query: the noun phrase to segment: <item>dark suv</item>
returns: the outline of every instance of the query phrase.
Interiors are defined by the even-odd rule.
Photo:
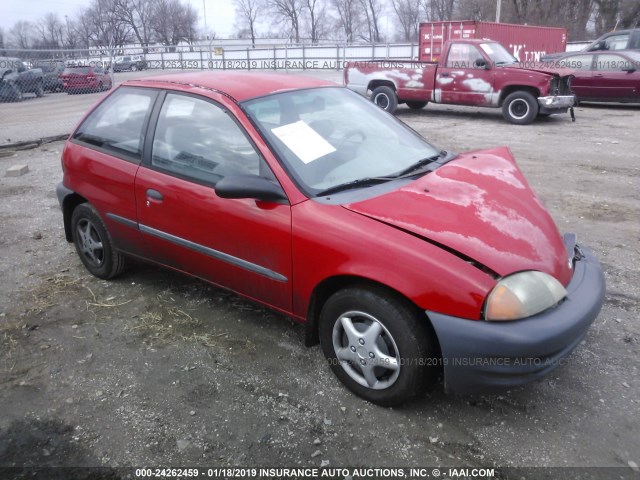
[[[142,56],[138,55],[128,56],[124,56],[116,59],[113,65],[113,72],[128,71],[134,71],[143,70],[147,68],[146,62]]]
[[[11,57],[0,57],[0,98],[12,101],[22,101],[24,93],[33,93],[38,97],[42,97],[44,93],[43,74],[41,68],[28,69],[24,62],[17,58]]]
[[[59,92],[63,91],[63,82],[61,76],[65,69],[65,65],[63,61],[59,60],[46,60],[37,62],[37,67],[42,69],[43,75],[43,85],[45,91],[54,92]]]
[[[580,51],[584,52],[602,51],[623,50],[640,50],[640,29],[629,29],[609,32],[603,35]],[[541,58],[542,61],[547,61],[562,58],[570,52],[559,52],[546,55]]]

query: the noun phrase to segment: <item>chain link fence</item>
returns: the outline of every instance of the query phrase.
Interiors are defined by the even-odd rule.
[[[342,69],[346,61],[387,60],[415,59],[418,55],[418,44],[321,44],[317,45],[272,43],[253,46],[220,44],[213,41],[194,45],[101,48],[66,50],[0,49],[0,146],[68,134],[100,95],[125,80],[175,71],[220,71],[231,70],[272,71],[309,74],[340,82]]]

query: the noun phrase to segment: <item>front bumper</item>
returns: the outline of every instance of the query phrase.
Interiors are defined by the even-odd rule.
[[[478,393],[514,387],[541,378],[559,366],[567,363],[567,358],[584,337],[589,327],[600,311],[604,299],[605,283],[601,265],[590,250],[583,249],[583,257],[575,262],[573,278],[567,287],[567,298],[559,305],[540,314],[522,320],[507,322],[474,321],[431,312],[426,312],[432,323],[441,347],[446,391],[458,393]]]
[[[538,101],[541,113],[545,113],[558,110],[565,111],[569,108],[575,105],[576,101],[575,95],[558,95],[552,96],[538,97]]]

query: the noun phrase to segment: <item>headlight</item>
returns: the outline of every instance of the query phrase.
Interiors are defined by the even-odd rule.
[[[567,293],[564,287],[553,277],[542,272],[534,271],[526,271],[511,275],[500,280],[487,297],[484,312],[485,320],[498,321],[522,319],[539,313],[555,305],[565,297]]]

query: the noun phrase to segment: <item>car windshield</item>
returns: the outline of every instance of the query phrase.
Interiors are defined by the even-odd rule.
[[[515,57],[508,52],[502,45],[498,43],[493,42],[491,43],[482,43],[480,46],[485,53],[489,56],[494,64],[499,65],[503,65],[517,63],[518,61]]]
[[[440,151],[398,120],[359,95],[340,87],[326,87],[275,94],[244,102],[243,106],[276,152],[286,168],[306,193],[311,196],[348,183],[366,185],[366,179],[390,180],[424,159],[440,156]]]

